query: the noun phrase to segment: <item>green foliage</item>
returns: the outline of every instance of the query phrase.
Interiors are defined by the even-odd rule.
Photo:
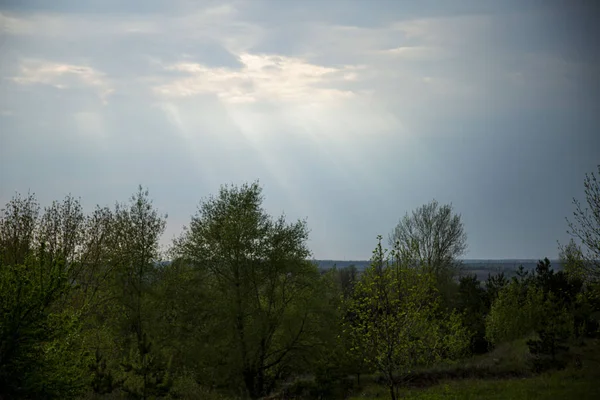
[[[589,278],[585,258],[580,246],[577,245],[573,239],[565,246],[560,248],[559,258],[564,270],[569,276],[580,279],[580,280],[586,282]]]
[[[49,265],[40,261],[40,257],[29,255],[23,265],[0,265],[0,381],[1,395],[8,397],[39,398],[55,397],[68,398],[76,396],[83,388],[89,376],[85,371],[86,355],[82,348],[79,319],[77,313],[70,309],[56,310],[55,306],[70,290],[63,261],[54,261]]]
[[[455,356],[461,354],[467,346],[468,337],[458,315],[454,313],[442,320],[436,319],[436,311],[439,306],[435,286],[435,279],[432,274],[418,268],[407,268],[393,252],[391,256],[381,247],[381,236],[373,256],[372,263],[356,286],[355,298],[350,302],[349,309],[355,317],[346,323],[346,328],[350,333],[353,346],[352,350],[361,354],[370,365],[384,376],[390,389],[390,394],[394,399],[398,380],[407,375],[416,366],[430,364],[443,358]]]
[[[462,318],[463,324],[471,334],[470,347],[471,352],[478,354],[488,351],[488,343],[485,337],[485,317],[489,312],[488,295],[475,275],[468,275],[461,278],[459,282],[457,309],[462,313]]]
[[[555,273],[551,267],[550,262],[547,258],[538,262],[535,272],[531,274],[523,272],[499,293],[498,297],[492,305],[490,313],[486,320],[486,337],[493,344],[516,339],[532,332],[536,332],[545,337],[567,338],[573,334],[576,324],[574,317],[581,305],[580,295],[582,288],[582,281],[563,272]],[[577,325],[582,324],[578,320]]]
[[[35,231],[38,223],[40,207],[38,202],[34,194],[30,194],[24,199],[18,194],[8,202],[2,212],[0,219],[0,265],[23,265],[27,257],[35,246]]]
[[[574,327],[573,315],[563,303],[550,291],[544,303],[541,311],[542,315],[541,322],[536,328],[535,331],[538,337],[527,342],[532,355],[534,355],[533,364],[534,370],[538,372],[553,367],[564,367],[564,361],[557,359],[557,356],[568,351],[566,344],[572,336]]]
[[[266,394],[292,367],[303,369],[303,361],[320,341],[318,337],[321,307],[319,303],[320,276],[315,265],[306,261],[310,253],[306,245],[308,233],[304,220],[287,225],[284,216],[273,220],[261,207],[262,199],[261,188],[256,183],[239,187],[222,187],[217,197],[212,197],[201,203],[198,213],[193,217],[189,227],[175,245],[175,253],[201,273],[220,294],[213,306],[218,305],[213,326],[220,331],[209,337],[227,374],[221,376],[229,386],[240,385],[249,396],[255,398]]]
[[[503,274],[489,277],[483,288],[474,275],[455,280],[459,256],[466,249],[466,235],[459,215],[454,215],[451,206],[439,207],[435,201],[404,217],[396,229],[391,253],[383,249],[380,238],[369,268],[361,274],[355,267],[319,271],[310,259],[306,221],[286,222],[285,217],[273,218],[262,207],[262,189],[256,184],[222,187],[217,195],[203,200],[184,233],[173,243],[171,263],[163,263],[159,245],[167,219],[156,210],[147,192],[140,187],[128,203],[98,208],[84,216],[80,201],[70,195],[42,211],[34,195],[13,198],[0,213],[0,398],[149,398],[192,399],[258,398],[277,392],[283,396],[300,395],[310,398],[343,398],[374,379],[383,379],[390,397],[397,398],[401,386],[430,380],[512,373],[522,374],[530,356],[537,371],[569,360],[575,336],[580,343],[599,331],[600,289],[589,270],[589,255],[572,242],[563,252],[567,272],[554,272],[547,259],[539,262],[535,271],[520,269],[510,282]],[[593,214],[580,213],[583,244],[590,250]],[[457,360],[468,352],[485,352],[488,340],[497,347],[470,366]],[[503,356],[511,339],[519,340],[518,356]],[[588,204],[594,204],[594,181],[587,179]]]
[[[114,267],[110,289],[115,297],[115,301],[123,312],[113,316],[114,325],[121,339],[122,357],[120,372],[121,388],[131,399],[144,399],[165,396],[172,385],[168,362],[165,361],[163,355],[153,350],[150,334],[151,318],[152,312],[150,308],[152,294],[150,290],[156,276],[156,264],[159,259],[158,242],[165,228],[166,218],[154,208],[147,192],[140,187],[137,193],[131,197],[129,205],[117,204],[114,214],[114,224],[112,230],[114,245],[111,255]]]
[[[580,358],[580,367],[576,367],[574,360],[570,360],[567,367],[560,371],[549,371],[539,374],[500,374],[501,370],[510,371],[503,364],[508,361],[522,367],[526,362],[522,357],[529,353],[524,340],[511,343],[505,343],[499,346],[491,353],[463,361],[458,365],[481,363],[485,360],[500,362],[491,366],[498,374],[452,375],[447,374],[439,380],[431,380],[421,385],[416,383],[399,391],[403,399],[525,399],[596,399],[600,394],[600,389],[597,384],[600,374],[600,354],[597,341],[587,341],[583,347],[573,347],[572,351],[577,353]],[[349,399],[389,399],[386,387],[372,384],[353,392]],[[425,372],[433,373],[435,369],[429,369]]]
[[[359,279],[357,267],[351,264],[350,266],[336,270],[338,276],[339,282],[339,286],[343,296],[345,300],[350,297],[354,291],[355,286]]]
[[[91,388],[94,393],[102,395],[111,393],[119,387],[123,383],[115,378],[112,371],[107,366],[106,360],[102,355],[98,348],[95,353],[95,357],[90,364],[89,368],[92,374]]]
[[[508,280],[503,272],[493,275],[489,274],[487,279],[485,283],[485,287],[487,296],[488,308],[492,306],[491,305],[498,297],[501,290],[509,284],[509,280]]]
[[[514,281],[499,292],[497,300],[492,304],[490,312],[486,319],[486,339],[491,343],[495,345],[502,342],[517,339],[530,333],[540,324],[541,311],[543,304],[543,291],[533,287],[529,289],[518,281]]]
[[[173,380],[169,372],[170,366],[160,362],[159,358],[151,352],[152,346],[145,333],[138,345],[137,349],[132,349],[130,355],[122,364],[126,377],[122,384],[123,391],[132,399],[145,399],[150,398],[163,397],[168,394],[173,385]]]

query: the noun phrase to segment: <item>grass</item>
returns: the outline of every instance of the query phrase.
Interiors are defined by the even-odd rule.
[[[599,341],[589,342],[584,346],[573,346],[571,352],[573,358],[577,354],[583,362],[583,367],[577,370],[571,362],[565,370],[550,372],[535,376],[528,373],[526,368],[528,353],[524,340],[502,346],[491,353],[459,364],[439,366],[427,372],[436,378],[431,386],[423,388],[417,385],[401,390],[401,398],[419,400],[456,399],[495,399],[499,400],[540,399],[574,399],[578,400],[593,399],[600,399],[600,345]],[[351,400],[367,399],[376,400],[389,399],[388,389],[382,385],[370,384],[352,396]],[[489,378],[495,373],[499,376],[514,374],[512,378]],[[427,371],[420,371],[416,375],[425,374]]]

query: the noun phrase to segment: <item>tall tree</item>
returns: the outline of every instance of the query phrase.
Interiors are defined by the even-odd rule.
[[[24,199],[18,196],[11,200],[0,217],[0,312],[0,397],[14,398],[71,398],[80,394],[89,376],[85,367],[86,361],[80,327],[79,310],[70,306],[66,302],[74,291],[72,262],[64,249],[60,251],[44,238],[44,222],[53,219],[60,225],[67,219],[64,215],[54,215],[51,209],[47,209],[41,220],[38,216],[39,207],[34,195],[29,195]],[[78,226],[70,226],[67,232],[77,234]]]
[[[438,277],[446,277],[454,275],[457,264],[458,258],[466,252],[467,246],[467,235],[460,215],[453,213],[452,205],[439,205],[438,201],[434,200],[422,206],[413,211],[411,215],[407,213],[399,222],[389,237],[390,246],[399,251],[411,254],[414,258],[413,264],[428,268]]]
[[[169,381],[165,363],[152,349],[152,339],[149,334],[149,314],[148,303],[149,289],[159,257],[159,240],[165,229],[166,217],[158,213],[149,197],[149,193],[140,186],[136,194],[132,196],[128,205],[117,204],[114,213],[114,225],[110,242],[112,249],[111,260],[115,271],[111,273],[113,280],[113,288],[121,313],[117,318],[117,322],[120,327],[119,337],[123,338],[122,345],[125,350],[125,360],[122,364],[125,372],[123,388],[131,397],[144,399],[168,392]]]
[[[275,379],[286,371],[284,367],[310,348],[311,331],[316,328],[311,322],[311,302],[315,295],[315,284],[320,276],[316,267],[307,261],[310,253],[306,245],[308,231],[304,220],[287,225],[284,215],[277,219],[271,218],[261,206],[263,200],[261,187],[256,183],[239,187],[231,186],[222,186],[218,196],[208,198],[200,204],[198,212],[192,219],[189,227],[175,243],[173,252],[207,275],[221,296],[213,300],[213,307],[219,307],[222,332],[215,339],[215,347],[221,347],[226,369],[234,373],[231,379],[239,378],[250,397],[257,398],[265,394]]]

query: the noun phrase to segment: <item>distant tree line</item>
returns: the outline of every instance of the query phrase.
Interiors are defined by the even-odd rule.
[[[0,217],[0,399],[205,399],[262,398],[279,393],[289,393],[300,378],[312,381],[307,396],[317,398],[344,398],[338,390],[346,384],[360,384],[361,375],[376,374],[387,385],[391,399],[398,399],[398,389],[417,368],[488,351],[506,341],[527,337],[536,372],[562,366],[570,342],[598,334],[600,235],[600,190],[594,173],[585,179],[587,208],[576,201],[574,219],[568,223],[575,240],[560,249],[564,271],[554,272],[547,258],[539,262],[535,271],[520,270],[510,279],[499,273],[480,283],[476,276],[461,274],[460,258],[467,248],[467,236],[460,215],[449,205],[439,205],[435,200],[404,216],[389,236],[387,250],[380,235],[369,265],[360,275],[354,266],[320,271],[310,259],[307,224],[303,220],[288,222],[284,216],[274,217],[264,211],[262,190],[258,183],[222,187],[217,194],[202,200],[186,228],[165,254],[158,247],[168,218],[155,208],[147,191],[141,188],[126,202],[84,213],[79,199],[69,196],[42,209],[34,195],[16,196],[3,207]]]

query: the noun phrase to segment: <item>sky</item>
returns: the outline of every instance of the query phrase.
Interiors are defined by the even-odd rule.
[[[285,212],[288,220],[305,219],[311,232],[309,245],[316,259],[369,259],[378,234],[386,237],[404,214],[434,199],[451,204],[462,217],[468,237],[468,259],[557,257],[558,243],[568,242],[566,217],[573,214],[572,198],[584,199],[583,178],[600,164],[600,64],[598,10],[593,1],[377,0],[118,1],[114,0],[62,1],[0,0],[0,204],[4,204],[16,193],[34,192],[44,206],[70,193],[81,198],[85,209],[127,200],[140,184],[148,189],[156,207],[169,215],[163,243],[166,247],[188,222],[202,199],[217,193],[220,185],[258,181],[263,188],[265,210],[275,217]]]

